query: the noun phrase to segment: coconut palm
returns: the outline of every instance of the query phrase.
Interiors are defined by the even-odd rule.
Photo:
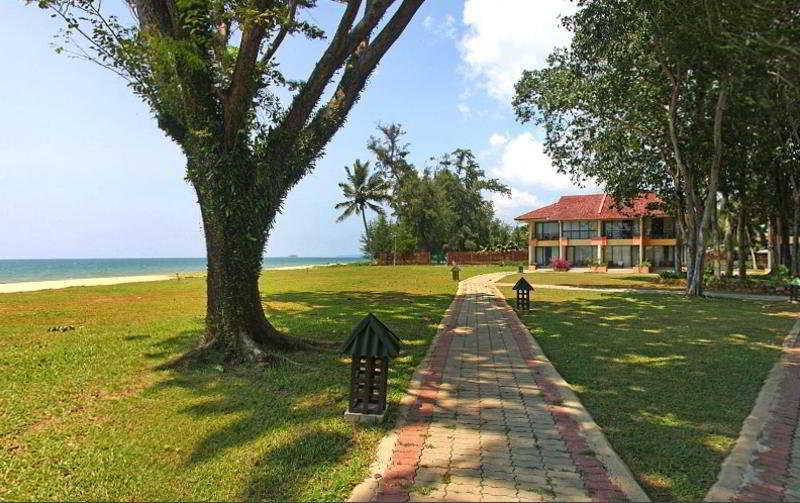
[[[388,192],[390,187],[389,183],[377,172],[370,175],[369,161],[363,163],[359,160],[355,160],[351,170],[349,166],[345,167],[348,183],[341,182],[338,184],[342,189],[345,200],[335,205],[335,210],[344,209],[343,213],[336,219],[338,223],[355,214],[361,214],[364,226],[365,235],[368,239],[368,231],[365,213],[367,207],[380,215],[384,215],[384,210],[379,204],[389,200]]]

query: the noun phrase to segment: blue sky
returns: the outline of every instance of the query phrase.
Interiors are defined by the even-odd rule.
[[[1,2],[0,15],[5,21],[0,36],[0,65],[4,70],[0,84],[5,119],[0,125],[0,258],[184,257],[205,255],[199,211],[191,189],[184,180],[184,160],[180,150],[160,132],[146,107],[113,74],[91,64],[55,54],[50,44],[59,25],[43,11],[20,2]],[[416,166],[423,167],[429,158],[457,148],[471,148],[478,156],[484,169],[513,187],[513,197],[495,200],[498,215],[509,222],[516,215],[555,200],[560,194],[593,191],[594,187],[579,189],[553,170],[532,127],[516,124],[510,104],[511,87],[522,69],[540,66],[553,46],[568,42],[568,35],[558,26],[557,15],[571,11],[567,0],[428,0],[381,64],[346,124],[334,139],[314,171],[292,190],[268,243],[267,255],[335,256],[359,254],[360,217],[338,224],[333,206],[341,197],[337,183],[344,178],[344,167],[357,158],[371,159],[364,145],[378,122],[402,122]],[[323,44],[297,40],[284,45],[280,59],[286,75],[302,79],[316,60]],[[311,19],[330,29],[342,8],[337,2],[321,0]]]

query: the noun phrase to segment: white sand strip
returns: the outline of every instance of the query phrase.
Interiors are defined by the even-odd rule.
[[[176,279],[176,275],[143,275],[139,276],[110,277],[100,278],[89,278],[57,280],[0,284],[0,294],[5,293],[27,292],[40,290],[57,289],[80,286],[88,286],[111,285],[126,283],[160,281]]]

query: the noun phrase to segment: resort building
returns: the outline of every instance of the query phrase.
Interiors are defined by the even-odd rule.
[[[659,203],[660,199],[654,194],[648,194],[634,201],[631,207],[615,208],[613,199],[605,194],[562,196],[557,203],[527,212],[514,220],[527,223],[529,228],[529,265],[548,268],[554,258],[563,258],[569,261],[573,267],[585,267],[596,260],[610,268],[630,268],[638,266],[644,260],[648,260],[653,268],[666,268],[675,266],[676,238],[675,220],[659,210],[647,209],[653,203]]]

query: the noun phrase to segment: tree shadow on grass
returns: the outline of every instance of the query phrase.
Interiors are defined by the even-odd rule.
[[[563,301],[550,300],[554,294],[540,293],[532,301],[533,310],[520,316],[559,372],[573,387],[619,453],[654,500],[701,499],[715,480],[721,462],[737,437],[769,370],[779,356],[781,343],[791,325],[791,318],[783,305],[722,299],[690,299],[678,296],[635,294],[576,294]]]
[[[289,468],[295,466],[298,473],[315,474],[317,485],[321,485],[352,449],[352,427],[341,417],[347,405],[350,374],[348,356],[324,352],[303,351],[289,355],[300,365],[285,363],[268,367],[251,365],[223,368],[213,364],[171,369],[164,380],[154,386],[151,393],[179,387],[187,397],[175,406],[176,411],[196,419],[197,427],[186,463],[190,466],[213,461],[230,451],[245,447],[254,450],[243,458],[258,459],[252,468],[252,480],[243,494],[245,498],[293,500],[308,486],[308,477],[292,477],[285,487],[280,481],[294,472]],[[403,292],[292,292],[269,296],[265,303],[270,321],[286,333],[322,342],[342,343],[354,326],[369,312],[374,313],[400,337],[404,344],[401,354],[389,367],[390,406],[396,408],[412,373],[427,349],[442,315],[452,299],[451,295],[415,295]],[[188,349],[202,336],[202,330],[185,332],[153,344],[148,357],[161,362]],[[327,487],[327,499],[338,499],[348,487],[340,494]],[[382,432],[390,426],[391,421],[380,427]]]

